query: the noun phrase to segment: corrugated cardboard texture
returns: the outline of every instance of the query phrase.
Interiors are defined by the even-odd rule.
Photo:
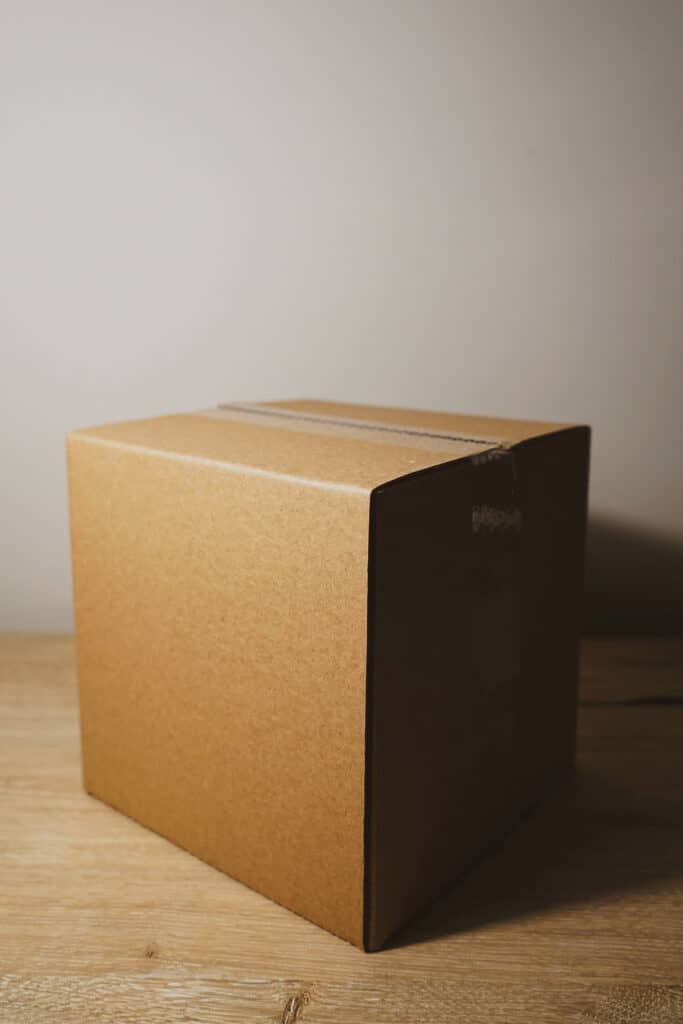
[[[524,518],[511,543],[487,537],[494,524],[516,525],[508,496],[518,485],[509,472],[528,437],[570,437],[559,425],[305,401],[219,409],[79,431],[68,439],[75,600],[85,785],[90,791],[240,880],[358,945],[374,948],[497,830],[503,801],[487,796],[505,766],[495,717],[519,716],[519,678],[530,671],[537,685],[542,661],[562,719],[529,755],[567,761],[573,712],[579,544],[585,498],[585,444],[564,484],[563,456],[524,470]],[[499,633],[498,656],[474,657],[472,638],[485,636],[487,617]],[[507,810],[513,811],[537,791],[526,774]],[[510,605],[510,588],[524,596],[525,636]],[[469,725],[482,734],[451,753],[453,737],[465,736]],[[558,547],[566,543],[577,563],[569,575]],[[484,771],[472,770],[483,749],[493,752]],[[567,510],[547,519],[547,500],[554,509],[564,494]],[[543,572],[529,575],[526,559],[539,559]],[[474,796],[480,775],[485,782],[481,810]]]
[[[310,487],[274,477],[248,475],[196,460],[161,458],[141,449],[106,446],[75,437],[71,442],[71,498],[84,776],[85,788],[214,865],[356,944],[362,941],[367,532],[369,500],[364,492]]]

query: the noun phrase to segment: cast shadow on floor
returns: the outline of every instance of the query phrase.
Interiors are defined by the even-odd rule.
[[[625,523],[595,511],[589,518],[586,547],[585,597],[585,623],[588,631],[655,635],[683,633],[683,538],[658,534],[651,530]]]
[[[646,783],[635,794],[585,770],[578,770],[573,781],[542,801],[511,833],[463,876],[449,893],[435,904],[433,909],[402,930],[388,943],[389,947],[407,946],[454,934],[480,929],[491,923],[528,917],[551,909],[597,902],[601,904],[626,892],[649,887],[671,886],[683,880],[683,831],[680,827],[681,806],[675,801],[651,797],[654,788]]]

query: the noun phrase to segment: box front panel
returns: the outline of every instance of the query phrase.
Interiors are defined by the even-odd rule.
[[[265,474],[240,473],[211,463],[72,438],[69,453],[74,581],[85,786],[90,792],[252,887],[353,942],[362,942],[364,773],[368,496],[355,489],[321,487]]]

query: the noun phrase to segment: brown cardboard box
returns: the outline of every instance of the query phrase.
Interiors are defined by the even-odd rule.
[[[88,791],[248,885],[365,949],[373,950],[440,891],[572,766],[589,440],[588,428],[311,401],[232,406],[78,431],[67,439],[84,780]]]

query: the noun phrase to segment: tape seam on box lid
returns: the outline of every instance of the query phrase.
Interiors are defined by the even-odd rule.
[[[367,430],[376,432],[429,439],[460,442],[465,444],[492,445],[502,448],[510,447],[510,443],[498,437],[483,437],[448,431],[436,431],[423,428],[392,423],[381,423],[376,421],[336,416],[328,414],[302,413],[298,411],[247,403],[218,403],[215,411],[225,411],[306,423],[307,422]],[[215,410],[204,410],[202,414],[209,415]]]

